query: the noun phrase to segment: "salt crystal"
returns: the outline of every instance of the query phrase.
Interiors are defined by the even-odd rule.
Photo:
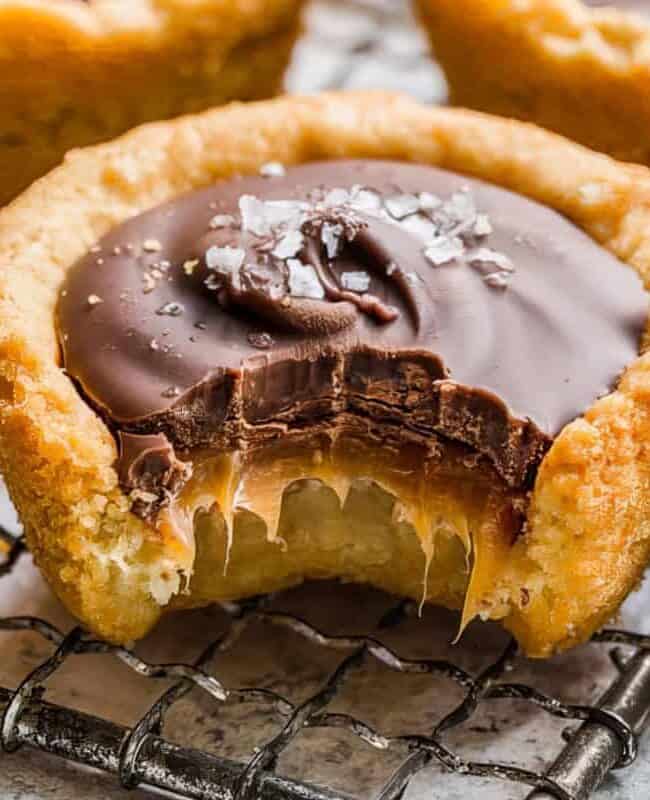
[[[239,206],[242,223],[242,230],[250,232],[258,236],[262,236],[269,233],[269,224],[265,214],[265,203],[254,196],[250,195],[242,195],[239,200]]]
[[[384,205],[391,216],[395,219],[400,220],[419,211],[420,205],[418,198],[414,195],[410,194],[396,194],[385,197]]]
[[[342,188],[336,188],[329,191],[324,197],[323,202],[324,206],[332,207],[349,204],[350,200],[350,196],[348,191]]]
[[[506,272],[514,272],[514,266],[509,258],[504,254],[490,248],[484,247],[480,247],[468,253],[468,260],[470,264],[475,265],[487,264],[496,266],[500,270]]]
[[[365,189],[359,186],[355,186],[351,191],[351,203],[355,209],[362,211],[370,212],[379,210],[382,204],[381,197],[376,193],[370,190]]]
[[[186,275],[192,275],[196,267],[199,263],[198,259],[186,260],[183,265],[183,269]]]
[[[476,216],[476,209],[473,198],[468,192],[459,191],[453,194],[449,200],[444,203],[443,210],[452,220],[460,223],[472,221]]]
[[[184,306],[177,302],[168,302],[158,309],[157,309],[156,313],[159,315],[180,316],[184,311]]]
[[[465,245],[459,237],[449,237],[441,236],[430,241],[427,245],[424,252],[426,258],[435,266],[441,266],[461,257],[465,251]]]
[[[245,251],[240,248],[235,248],[228,246],[221,247],[213,246],[206,251],[205,258],[207,268],[225,274],[231,274],[239,270],[243,264],[245,259]]]
[[[486,284],[493,288],[504,289],[508,287],[509,280],[511,273],[497,272],[486,274],[483,279]]]
[[[325,295],[324,289],[319,280],[316,272],[313,266],[303,263],[296,259],[289,259],[287,263],[289,271],[289,291],[292,296],[314,299],[323,299]]]
[[[95,294],[90,294],[87,299],[88,305],[92,307],[93,307],[99,304],[104,303],[103,302],[102,298]]]
[[[321,232],[321,241],[325,247],[328,259],[333,259],[339,254],[341,239],[344,233],[344,229],[342,225],[338,223],[331,224],[327,222],[322,225]]]
[[[419,239],[424,243],[436,238],[438,234],[438,228],[429,218],[419,214],[414,214],[400,221],[401,227]]]
[[[477,215],[473,228],[473,234],[478,237],[482,237],[490,235],[493,231],[493,228],[488,216],[485,214],[481,213]]]
[[[285,234],[280,240],[272,251],[272,255],[279,259],[285,260],[296,256],[302,249],[304,245],[304,238],[302,233],[296,230],[292,230]]]
[[[211,229],[217,229],[231,226],[235,224],[235,219],[232,215],[226,214],[218,214],[213,217],[210,221],[209,225]]]
[[[298,228],[302,221],[302,214],[309,206],[303,202],[295,201],[267,201],[263,203],[263,212],[269,228],[275,228],[281,226],[285,226],[289,228]]]
[[[425,212],[434,210],[440,207],[442,203],[441,199],[437,196],[428,192],[423,192],[418,195],[419,209]]]
[[[344,289],[359,293],[363,293],[368,291],[370,284],[370,277],[365,271],[351,271],[341,273],[341,283]]]

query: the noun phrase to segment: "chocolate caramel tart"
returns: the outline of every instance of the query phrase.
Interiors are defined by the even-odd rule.
[[[0,215],[0,256],[8,266],[0,278],[0,372],[2,379],[0,459],[36,559],[68,607],[98,633],[120,642],[145,634],[165,608],[181,608],[283,588],[307,578],[342,577],[462,610],[461,626],[477,615],[502,620],[531,655],[544,656],[582,640],[609,616],[636,582],[650,555],[649,516],[647,311],[645,237],[650,177],[530,127],[462,112],[423,108],[407,100],[383,95],[330,95],[249,105],[141,129],[111,144],[80,153]]]
[[[109,139],[140,123],[197,111],[235,100],[250,100],[273,96],[279,91],[299,31],[302,0],[166,0],[12,0],[0,2],[0,68],[3,78],[0,88],[0,205],[6,203],[61,161],[68,150]]]
[[[650,109],[647,88],[650,82],[650,4],[645,0],[534,0],[412,0],[431,42],[433,55],[445,71],[451,103],[538,124],[621,160],[650,164]]]

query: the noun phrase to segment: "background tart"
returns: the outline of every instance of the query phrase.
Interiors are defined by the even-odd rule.
[[[0,204],[4,203],[58,163],[69,149],[108,139],[137,124],[196,111],[233,100],[253,100],[271,96],[279,90],[300,26],[301,0],[85,0],[0,0],[0,67],[3,77],[0,87]]]
[[[650,94],[650,16],[644,3],[633,0],[582,2],[578,0],[414,0],[417,11],[429,35],[435,55],[446,72],[452,103],[536,123],[622,160],[650,164]]]
[[[624,166],[536,128],[455,109],[428,109],[404,98],[377,94],[333,94],[315,98],[290,98],[225,109],[141,128],[109,144],[78,152],[0,213],[0,257],[5,265],[0,281],[0,449],[3,470],[37,561],[64,603],[92,629],[114,641],[127,641],[145,634],[167,607],[183,607],[280,588],[310,577],[340,576],[464,609],[466,619],[476,614],[502,620],[532,656],[543,656],[581,641],[611,615],[640,577],[650,554],[650,361],[647,353],[632,358],[616,389],[562,429],[541,461],[520,535],[499,513],[504,490],[496,483],[465,497],[446,497],[440,511],[444,523],[454,514],[462,518],[428,552],[415,520],[401,519],[388,495],[371,486],[348,499],[355,526],[338,524],[326,489],[309,487],[286,496],[279,535],[268,535],[260,519],[244,511],[236,517],[231,537],[227,529],[231,509],[222,501],[224,515],[199,514],[192,544],[178,537],[171,524],[154,525],[133,513],[116,468],[118,452],[113,434],[61,369],[54,310],[69,269],[103,236],[136,213],[238,173],[255,174],[271,161],[288,165],[347,157],[412,161],[462,173],[517,192],[563,214],[615,256],[635,268],[647,287],[650,277],[649,203],[650,174],[641,168]],[[223,501],[228,492],[230,463],[216,461],[195,472],[198,493],[211,486],[211,497]],[[306,474],[300,463],[293,477],[315,477],[336,488],[337,476],[315,461]],[[274,477],[263,464],[249,486],[261,495]]]

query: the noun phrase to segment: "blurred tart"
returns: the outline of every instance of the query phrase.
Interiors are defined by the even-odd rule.
[[[414,0],[437,57],[446,72],[452,103],[537,123],[622,160],[650,164],[650,8],[643,0],[470,0]]]
[[[299,30],[300,0],[87,0],[0,0],[0,195],[1,205],[59,162],[69,149],[108,139],[139,123],[197,111],[232,100],[250,100],[273,96],[281,87],[283,75]]]
[[[342,577],[462,610],[462,626],[475,616],[502,620],[532,656],[544,656],[583,640],[612,614],[641,575],[650,553],[650,354],[646,353],[650,240],[650,173],[615,162],[534,127],[456,110],[426,108],[404,98],[378,94],[335,94],[255,103],[143,127],[111,143],[76,152],[0,214],[0,459],[35,559],[61,598],[86,625],[111,640],[128,641],[145,634],[165,610],[277,590],[307,578]]]

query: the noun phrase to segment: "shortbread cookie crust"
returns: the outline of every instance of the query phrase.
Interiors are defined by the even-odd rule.
[[[646,164],[650,163],[650,139],[646,133],[650,124],[650,17],[640,13],[641,4],[622,3],[619,9],[615,0],[602,7],[593,7],[578,0],[414,0],[422,21],[429,34],[435,55],[445,70],[453,103],[476,109],[534,122],[617,158]]]
[[[70,154],[63,165],[34,186],[0,214],[0,258],[7,265],[0,278],[0,459],[35,557],[60,597],[90,627],[111,640],[126,641],[145,634],[168,603],[184,606],[287,586],[306,577],[339,574],[417,596],[425,558],[411,529],[365,523],[354,544],[336,527],[311,534],[302,524],[294,525],[285,553],[279,541],[268,541],[258,523],[244,518],[235,529],[228,572],[222,577],[225,539],[216,522],[204,519],[197,531],[197,557],[189,594],[183,594],[181,574],[191,572],[193,552],[164,528],[155,530],[130,513],[115,472],[116,448],[112,436],[60,368],[53,315],[58,292],[68,267],[115,225],[142,210],[236,172],[253,173],[270,160],[288,164],[346,156],[412,160],[463,172],[517,191],[562,212],[650,282],[650,174],[641,168],[621,165],[533,127],[463,111],[425,108],[403,98],[378,94],[332,95],[315,98],[291,98],[226,109],[141,128],[112,143]],[[479,553],[482,566],[472,573],[473,613],[503,620],[531,655],[543,656],[581,641],[608,618],[639,579],[650,554],[650,362],[647,352],[630,365],[616,390],[563,430],[543,460],[532,496],[526,533],[512,546]],[[433,555],[428,597],[457,606],[463,602],[463,547],[450,541]],[[486,509],[476,508],[477,519],[491,519]],[[451,565],[457,570],[443,581]]]
[[[0,0],[0,68],[3,78],[0,88],[0,205],[59,162],[67,150],[110,138],[139,123],[197,111],[233,100],[250,100],[272,96],[279,90],[300,25],[301,0],[89,0]]]

